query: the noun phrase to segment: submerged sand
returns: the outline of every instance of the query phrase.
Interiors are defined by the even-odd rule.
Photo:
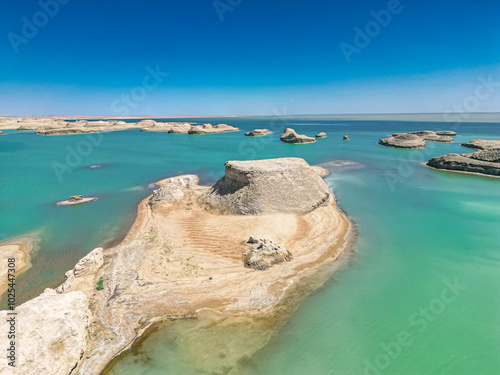
[[[16,277],[25,272],[31,267],[30,254],[33,248],[33,244],[31,240],[27,238],[17,238],[13,242],[0,244],[0,296],[8,289],[8,262],[9,258],[15,258],[15,275]]]

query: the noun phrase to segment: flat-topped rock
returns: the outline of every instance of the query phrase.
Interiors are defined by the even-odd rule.
[[[155,122],[154,124],[143,127],[140,131],[143,132],[168,132],[175,126],[187,126],[191,127],[191,123],[187,122]]]
[[[54,136],[63,135],[73,135],[93,133],[98,133],[102,131],[100,128],[69,128],[63,127],[65,128],[47,129],[40,129],[35,131],[36,136],[37,135]]]
[[[316,133],[315,138],[326,138],[327,136],[325,132],[321,132],[317,134]]]
[[[500,140],[485,140],[478,139],[474,140],[469,141],[471,142],[466,143],[462,143],[461,146],[475,149],[482,150],[490,148],[500,148]]]
[[[64,206],[73,205],[77,205],[90,202],[98,199],[96,198],[98,197],[84,197],[81,195],[74,195],[76,196],[71,196],[70,199],[58,202],[57,205]]]
[[[458,135],[457,134],[455,131],[443,130],[441,131],[437,131],[436,134],[439,135],[445,136],[449,136],[453,137]]]
[[[297,134],[294,129],[288,128],[286,128],[284,132],[281,134],[280,139],[282,142],[292,144],[304,144],[317,142],[315,138],[304,135]]]
[[[298,158],[283,158],[254,161],[229,161],[225,163],[225,176],[216,183],[204,196],[205,202],[208,206],[222,213],[245,215],[258,215],[272,213],[307,213],[320,206],[328,203],[331,195],[328,187],[315,169],[302,159]]]
[[[190,130],[189,129],[188,134],[195,135],[214,134],[218,133],[231,132],[236,132],[240,129],[226,124],[221,124],[214,126],[210,124],[204,124],[202,125],[192,126]]]
[[[436,132],[432,131],[419,131],[415,132],[412,132],[407,134],[412,134],[420,136],[424,141],[429,142],[453,143],[455,141],[450,136],[444,135],[438,135]]]
[[[435,131],[425,130],[423,131],[419,131],[407,133],[394,133],[391,137],[379,140],[379,144],[389,147],[401,149],[421,149],[426,147],[426,142],[454,143],[454,139],[447,135],[438,135]]]
[[[82,291],[75,291],[64,294],[58,294],[54,289],[46,289],[41,295],[16,307],[17,316],[16,349],[16,372],[9,372],[12,367],[8,366],[6,350],[0,359],[0,374],[39,374],[66,375],[71,373],[81,360],[83,354],[87,348],[87,338],[92,315],[89,309],[88,299]],[[1,346],[8,349],[7,333],[9,331],[8,310],[0,311],[0,330],[5,333],[0,340]]]
[[[175,134],[187,134],[191,128],[192,126],[189,124],[184,124],[180,125],[176,125],[171,128],[168,132],[168,133]]]
[[[476,173],[495,176],[500,176],[500,147],[498,148],[488,148],[469,154],[456,154],[454,153],[433,158],[426,164],[429,166],[438,169]]]
[[[379,144],[388,147],[402,149],[421,149],[426,147],[425,141],[418,135],[412,134],[398,133],[400,134],[395,134],[391,137],[379,140]]]
[[[256,129],[248,133],[247,131],[245,134],[245,136],[252,137],[258,137],[265,136],[271,133],[271,131],[267,129]]]

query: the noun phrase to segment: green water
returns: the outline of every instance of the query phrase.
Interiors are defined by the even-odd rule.
[[[336,193],[342,207],[358,225],[359,236],[355,251],[327,284],[308,298],[265,347],[244,363],[236,364],[232,371],[243,374],[498,374],[500,370],[500,198],[499,179],[434,171],[419,164],[432,157],[452,152],[471,152],[456,144],[430,144],[425,151],[394,150],[377,145],[378,139],[394,132],[449,128],[447,124],[387,122],[338,122],[318,117],[277,119],[265,118],[211,119],[212,123],[224,122],[247,130],[272,127],[277,131],[270,137],[249,139],[238,133],[203,136],[174,135],[128,131],[103,134],[101,142],[74,168],[59,180],[53,169],[53,162],[65,163],[69,147],[75,148],[88,136],[44,137],[11,131],[0,138],[0,239],[36,232],[40,239],[33,261],[34,266],[20,278],[19,288],[23,298],[29,298],[62,281],[64,272],[92,248],[120,238],[132,223],[137,203],[151,192],[153,181],[180,173],[198,173],[207,184],[223,176],[223,162],[227,160],[293,156],[305,158],[312,165],[339,159],[352,162],[346,166],[327,165],[331,172],[327,180]],[[127,356],[114,367],[113,374],[196,374],[210,373],[190,360],[194,354],[182,337],[192,322],[181,322],[175,327],[160,329],[143,343],[139,354]],[[291,146],[279,142],[279,130],[286,126],[310,135],[324,130],[329,136],[311,145]],[[488,124],[461,124],[456,143],[476,138],[500,139],[500,126]],[[98,196],[100,200],[78,207],[57,207],[53,203],[74,194]],[[230,331],[204,338],[207,345],[238,341],[238,332]],[[343,134],[351,135],[351,142],[341,141]],[[98,170],[84,167],[102,163]]]

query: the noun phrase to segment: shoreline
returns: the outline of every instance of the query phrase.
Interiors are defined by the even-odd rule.
[[[289,319],[300,307],[305,299],[321,291],[332,278],[336,272],[347,266],[355,251],[355,247],[358,236],[358,226],[338,204],[337,196],[332,193],[335,202],[335,206],[349,224],[343,237],[345,242],[339,246],[332,246],[334,252],[326,255],[320,262],[301,269],[308,274],[302,277],[299,282],[294,283],[284,291],[278,303],[256,312],[244,311],[226,315],[222,314],[212,307],[204,307],[197,310],[192,314],[184,316],[167,316],[159,318],[147,326],[142,328],[133,342],[113,357],[102,370],[101,375],[109,375],[122,360],[138,354],[146,341],[159,331],[173,329],[175,325],[187,320],[198,320],[200,313],[207,313],[216,315],[219,319],[214,319],[213,325],[220,328],[229,325],[239,325],[248,331],[249,324],[253,326],[252,331],[260,328],[261,334],[267,335],[255,352],[265,349],[274,335],[286,324]],[[160,187],[168,179],[164,179],[157,182]],[[136,227],[136,232],[141,229]],[[217,321],[223,320],[223,324]]]
[[[485,174],[477,172],[473,172],[454,170],[441,168],[437,168],[430,166],[426,163],[421,163],[421,165],[425,166],[430,169],[438,171],[449,172],[461,174],[470,175],[481,177],[494,178],[500,178],[500,176]]]
[[[8,274],[7,263],[7,259],[13,256],[16,260],[15,273],[16,278],[28,270],[32,267],[31,258],[31,253],[34,247],[33,240],[27,237],[19,237],[10,239],[0,243],[0,297],[7,291],[8,287],[7,272]]]
[[[311,288],[303,285],[303,281],[320,272],[325,266],[333,263],[355,243],[354,227],[342,210],[338,209],[333,197],[328,204],[304,215],[279,214],[256,216],[217,215],[197,206],[195,201],[209,188],[196,185],[182,202],[160,204],[156,209],[150,207],[151,194],[138,205],[136,220],[119,246],[104,251],[104,265],[91,277],[86,277],[69,290],[82,290],[88,297],[100,326],[96,331],[109,331],[118,317],[121,327],[128,320],[123,317],[129,315],[148,317],[130,320],[126,325],[128,333],[115,344],[110,342],[106,351],[95,352],[105,335],[89,344],[90,360],[81,366],[82,374],[104,371],[118,357],[132,348],[135,342],[151,327],[172,319],[179,320],[198,317],[209,311],[216,316],[223,316],[225,320],[265,321],[281,314],[289,316],[285,311],[291,303],[297,307],[306,295],[326,282],[328,277],[319,278],[322,283]],[[237,231],[250,226],[258,231],[271,233],[278,222],[291,227],[274,233],[283,239],[286,247],[296,255],[290,264],[279,265],[265,271],[257,271],[244,268],[240,257],[229,254],[219,254],[221,247],[242,248],[241,240],[249,237]],[[109,300],[119,300],[122,294],[127,301],[139,299],[133,310],[122,310],[122,305],[117,305],[114,314],[109,311],[115,309],[107,304]],[[93,291],[98,277],[105,277],[107,294],[98,294]],[[160,296],[166,294],[176,295],[176,301],[162,301]],[[233,227],[223,233],[215,232],[211,225],[218,228]],[[307,293],[293,293],[296,287],[306,289]],[[172,179],[163,179],[156,182],[160,186]],[[125,283],[125,272],[138,274],[134,277],[128,276]],[[171,259],[164,263],[165,257],[160,251],[167,253]],[[131,261],[138,266],[135,270],[130,270]],[[108,342],[117,334],[109,332]],[[198,233],[207,230],[210,238]],[[150,234],[156,231],[161,234],[158,238]],[[269,340],[264,340],[256,350],[260,349]],[[170,243],[163,243],[166,237]],[[117,297],[118,284],[120,292]],[[285,308],[279,308],[282,303]]]

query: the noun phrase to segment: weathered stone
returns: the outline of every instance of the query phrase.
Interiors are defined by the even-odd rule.
[[[500,148],[489,148],[487,149],[481,150],[471,154],[464,154],[460,155],[454,153],[433,158],[427,163],[430,167],[447,170],[468,172],[485,174],[495,176],[500,176]]]
[[[326,138],[327,136],[325,132],[321,132],[317,134],[316,133],[315,138]]]
[[[275,244],[271,239],[261,239],[251,236],[247,242],[248,244],[253,245],[250,254],[244,255],[244,266],[258,270],[265,270],[277,264],[291,261],[292,255],[290,252],[279,245]]]
[[[280,139],[282,142],[292,144],[304,144],[317,142],[315,138],[297,134],[294,129],[288,128],[286,128],[284,132],[281,134]]]
[[[213,134],[227,132],[234,132],[239,131],[239,128],[233,127],[226,124],[221,124],[214,126],[210,124],[202,124],[204,125],[192,126],[188,132],[188,134],[195,135]]]
[[[457,136],[457,133],[453,131],[450,131],[444,130],[442,131],[437,131],[436,133],[437,135],[450,136]]]
[[[328,203],[331,195],[327,186],[316,170],[302,159],[296,158],[283,158],[255,161],[229,161],[225,163],[225,176],[216,183],[205,195],[205,201],[207,205],[223,213],[227,213],[247,215],[256,215],[279,212],[284,213],[304,213],[309,212],[320,206]]]
[[[150,204],[154,204],[164,202],[175,202],[183,200],[189,188],[196,186],[198,183],[199,178],[195,175],[184,175],[167,179],[162,181],[162,186],[160,189],[154,190],[153,195],[150,200]]]
[[[419,136],[414,134],[407,134],[401,133],[399,134],[395,134],[391,137],[379,140],[379,144],[388,147],[403,149],[421,149],[426,147],[425,141]]]
[[[469,148],[473,148],[475,149],[482,150],[490,148],[500,148],[500,140],[485,140],[478,139],[474,140],[469,141],[471,142],[466,143],[462,143],[461,146]]]
[[[266,129],[256,129],[248,133],[247,131],[245,134],[245,136],[254,137],[258,137],[265,136],[271,133],[270,130]]]
[[[76,367],[87,347],[88,328],[91,322],[91,316],[86,295],[78,290],[64,294],[59,294],[52,289],[46,289],[43,294],[21,305],[16,307],[17,317],[16,354],[17,358],[15,372],[13,368],[8,365],[8,361],[5,355],[0,356],[0,374],[48,375],[67,375]],[[7,349],[10,345],[7,336],[10,327],[8,310],[0,311],[0,331],[6,333],[0,337],[0,347]]]

